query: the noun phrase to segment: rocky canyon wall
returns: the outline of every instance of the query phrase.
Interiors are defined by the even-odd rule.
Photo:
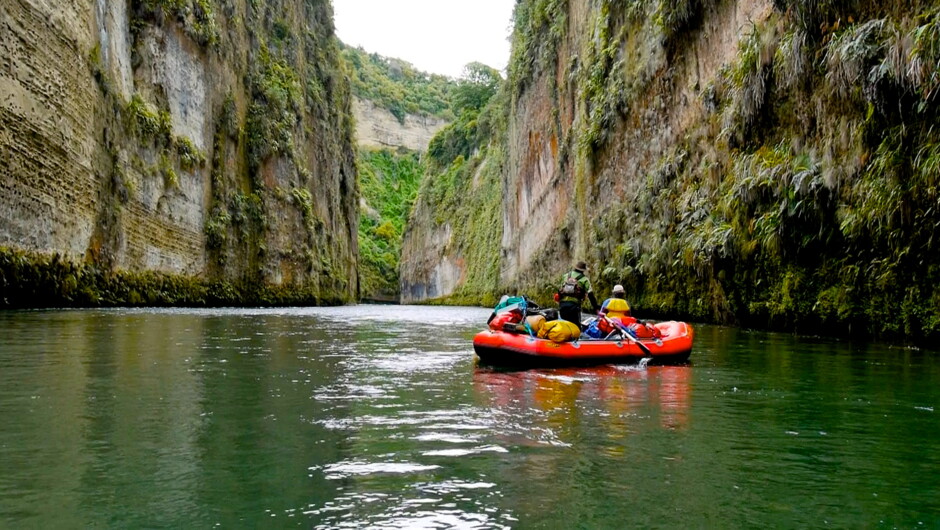
[[[185,0],[181,2],[77,0],[50,3],[37,0],[13,0],[0,4],[0,235],[4,305],[42,304],[29,293],[41,292],[56,304],[143,303],[234,303],[343,302],[357,298],[357,191],[351,98],[333,30],[329,0]],[[171,284],[186,292],[161,295]]]
[[[356,138],[359,146],[368,149],[396,149],[401,148],[421,152],[425,151],[430,141],[437,132],[448,123],[445,119],[432,116],[406,114],[401,122],[389,111],[374,102],[356,97],[353,101],[353,108],[356,125]]]
[[[402,284],[410,286],[416,300],[434,298],[445,301],[489,303],[502,292],[525,292],[547,303],[559,277],[576,259],[586,259],[601,295],[615,283],[624,284],[640,316],[681,318],[826,333],[900,334],[921,339],[940,334],[937,168],[940,136],[934,129],[940,106],[937,99],[940,57],[940,10],[930,2],[703,0],[672,2],[528,0],[516,4],[512,59],[501,105],[506,132],[482,140],[470,162],[477,167],[499,159],[497,237],[480,239],[481,230],[434,213],[449,195],[430,185],[420,194],[405,244],[411,268],[402,267]],[[452,180],[454,190],[474,190],[474,171],[465,171]],[[482,283],[468,281],[485,263],[491,272]],[[487,197],[474,208],[486,208],[492,199]],[[468,259],[469,240],[476,258]],[[434,179],[449,179],[450,169]]]

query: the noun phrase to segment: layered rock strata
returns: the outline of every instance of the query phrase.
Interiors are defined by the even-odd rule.
[[[53,4],[36,0],[16,0],[0,4],[0,246],[8,258],[14,254],[42,269],[51,257],[94,275],[139,276],[153,274],[192,279],[192,285],[215,286],[217,303],[341,302],[357,298],[357,191],[351,98],[334,37],[330,2],[201,0],[177,2],[70,0]],[[7,305],[44,303],[20,299],[25,268],[4,271],[4,298]],[[130,303],[112,292],[106,301],[91,294],[46,303]],[[181,303],[208,303],[203,290],[190,297],[180,292]]]

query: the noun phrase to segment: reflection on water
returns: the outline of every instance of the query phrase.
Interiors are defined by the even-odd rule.
[[[579,409],[602,410],[609,414],[612,425],[627,427],[626,418],[647,414],[655,415],[664,429],[683,429],[688,421],[691,366],[655,366],[647,367],[606,365],[601,367],[518,371],[501,371],[490,368],[478,368],[473,375],[474,386],[486,405],[505,412],[510,418],[532,408],[551,413],[553,420],[562,424],[569,422],[579,414]]]
[[[0,527],[261,527],[370,528],[875,527],[940,527],[940,425],[935,414],[940,401],[940,364],[934,356],[912,351],[698,325],[692,366],[605,366],[593,368],[505,371],[475,366],[470,339],[489,315],[487,309],[380,306],[336,308],[0,312]]]

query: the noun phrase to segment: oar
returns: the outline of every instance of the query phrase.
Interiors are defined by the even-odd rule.
[[[652,354],[648,347],[645,345],[626,328],[622,323],[612,320],[604,315],[600,316],[610,324],[620,330],[622,335],[637,345],[643,352],[646,357],[652,357]]]

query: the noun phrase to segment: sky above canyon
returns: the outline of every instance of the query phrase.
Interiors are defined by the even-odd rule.
[[[467,63],[476,61],[504,71],[509,59],[512,10],[516,0],[333,0],[336,30],[339,39],[348,45],[361,47],[367,51],[408,61],[421,71],[459,77]]]

